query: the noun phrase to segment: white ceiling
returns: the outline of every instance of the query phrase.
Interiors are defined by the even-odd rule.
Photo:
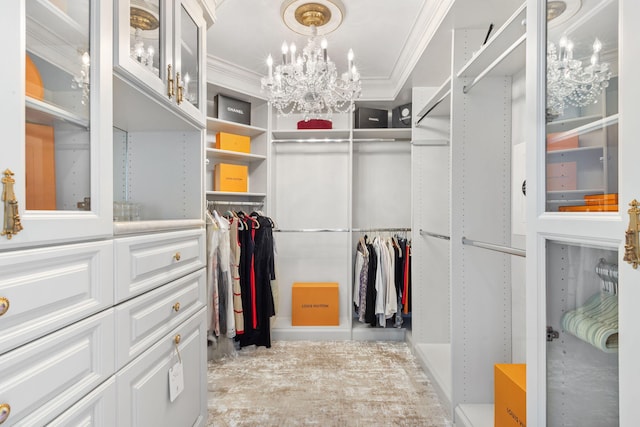
[[[346,55],[349,48],[354,50],[355,60],[362,77],[362,100],[377,100],[382,105],[396,105],[410,101],[410,87],[415,86],[439,86],[450,73],[451,28],[488,28],[493,22],[495,31],[526,0],[343,0],[345,11],[344,21],[336,31],[327,35],[329,54],[341,73],[346,67]],[[282,41],[293,42],[300,48],[306,44],[306,38],[290,30],[283,22],[280,15],[282,0],[217,0],[216,21],[207,33],[208,67],[208,79],[225,87],[264,98],[260,91],[259,79],[266,73],[266,58],[269,53],[279,59]],[[599,0],[581,0],[583,4]],[[478,40],[479,47],[484,40]]]

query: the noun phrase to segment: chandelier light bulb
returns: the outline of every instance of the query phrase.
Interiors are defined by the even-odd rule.
[[[289,48],[289,49],[291,53],[291,61],[292,63],[295,62],[296,47],[297,46],[293,43],[292,42]]]
[[[594,53],[598,53],[600,52],[602,48],[602,44],[598,38],[596,38],[593,44],[593,49]]]

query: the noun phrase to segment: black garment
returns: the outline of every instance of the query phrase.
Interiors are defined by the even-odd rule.
[[[252,345],[271,347],[270,332],[270,318],[276,314],[271,286],[271,280],[275,280],[274,255],[274,243],[272,231],[273,223],[269,218],[252,213],[251,218],[246,219],[247,229],[245,238],[252,249],[251,256],[240,255],[244,261],[241,265],[241,288],[243,274],[249,279],[245,281],[247,293],[247,299],[243,294],[243,305],[246,298],[250,310],[245,309],[245,332],[239,339],[241,347]],[[240,250],[244,252],[244,246]],[[252,277],[253,273],[253,287],[252,284]]]
[[[372,244],[366,243],[369,254],[368,277],[367,284],[366,301],[365,318],[365,322],[374,327],[377,326],[377,318],[375,312],[375,304],[377,296],[376,285],[376,276],[378,260],[375,250]]]

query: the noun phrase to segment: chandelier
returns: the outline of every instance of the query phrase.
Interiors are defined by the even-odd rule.
[[[330,119],[332,114],[353,111],[353,100],[359,98],[361,91],[360,76],[354,63],[354,54],[350,48],[347,56],[348,62],[347,70],[339,76],[335,64],[328,56],[326,39],[317,42],[318,29],[327,23],[331,18],[330,10],[320,3],[309,3],[295,8],[295,19],[310,30],[311,34],[307,44],[299,54],[295,44],[282,43],[282,63],[275,66],[273,58],[270,54],[267,59],[268,75],[261,79],[262,90],[267,91],[270,103],[275,107],[279,115],[284,116],[296,113],[302,113],[305,121],[321,118]]]
[[[592,53],[589,66],[583,67],[582,61],[573,58],[574,44],[564,35],[559,41],[557,46],[553,43],[548,43],[547,56],[547,119],[550,120],[562,115],[567,104],[576,107],[582,107],[592,104],[597,103],[603,90],[608,87],[611,73],[608,63],[600,62],[601,42],[596,38],[592,47]]]
[[[156,74],[158,74],[158,68],[154,66],[154,60],[155,50],[153,44],[149,44],[145,46],[143,38],[143,31],[152,31],[158,29],[159,25],[158,19],[150,12],[141,8],[132,6],[130,9],[130,27],[134,30],[133,38],[131,42],[130,55],[136,61]]]

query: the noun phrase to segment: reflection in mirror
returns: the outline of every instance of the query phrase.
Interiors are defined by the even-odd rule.
[[[158,0],[154,1],[146,0],[132,0],[130,10],[130,55],[134,60],[142,65],[156,76],[159,76],[160,64],[160,10]]]

